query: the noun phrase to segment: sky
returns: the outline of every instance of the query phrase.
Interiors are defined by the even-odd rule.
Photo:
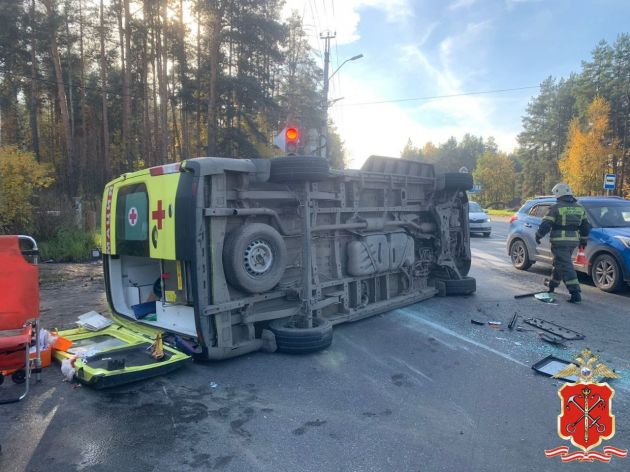
[[[329,113],[343,140],[351,168],[359,168],[369,155],[399,156],[409,139],[419,147],[430,141],[437,145],[452,136],[461,139],[465,133],[486,137],[493,136],[502,151],[511,152],[517,145],[516,140],[528,102],[537,95],[539,84],[549,76],[559,78],[580,71],[582,61],[590,59],[590,53],[601,39],[613,43],[619,33],[630,33],[630,0],[286,0],[284,16],[294,9],[301,14],[313,48],[322,68],[324,43],[319,34],[328,31],[336,33],[336,38],[331,41],[331,74],[346,59],[362,53],[364,58],[344,64],[331,80],[329,101],[341,98],[330,107]]]

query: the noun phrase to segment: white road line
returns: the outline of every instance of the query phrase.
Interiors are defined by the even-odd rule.
[[[413,366],[399,358],[393,358],[393,360],[394,360],[402,365],[414,373],[432,382],[433,382],[433,379]]]
[[[399,309],[394,311],[403,315],[412,320],[423,324],[433,329],[442,333],[447,334],[461,340],[492,353],[505,359],[527,368],[531,368],[528,365],[506,354],[491,347],[469,338],[447,328],[436,323],[421,317],[411,310],[407,309]]]

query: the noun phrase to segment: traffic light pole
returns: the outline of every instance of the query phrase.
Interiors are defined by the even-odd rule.
[[[328,145],[328,103],[329,81],[330,44],[330,40],[336,38],[336,33],[325,32],[320,34],[320,38],[325,40],[324,57],[323,86],[322,94],[323,98],[322,104],[323,110],[323,125],[322,130],[320,133],[320,157],[329,158]]]

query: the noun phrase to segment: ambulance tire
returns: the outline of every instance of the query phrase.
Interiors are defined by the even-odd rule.
[[[471,190],[473,187],[473,179],[471,174],[467,173],[462,173],[452,172],[441,174],[436,176],[435,185],[437,191],[450,190]]]
[[[228,282],[239,289],[252,294],[262,293],[270,290],[278,284],[284,274],[287,263],[287,250],[284,240],[277,230],[266,224],[256,223],[242,225],[227,235],[223,253],[223,262],[225,275]]]
[[[296,156],[292,157],[280,157],[271,160],[269,181],[277,183],[310,182],[324,181],[330,177],[328,160],[322,157],[309,157]]]
[[[439,296],[464,295],[470,295],[476,291],[476,279],[472,277],[466,276],[461,279],[453,279],[449,280],[445,279],[440,280],[436,280],[436,286]]]
[[[321,318],[313,318],[313,328],[299,328],[295,326],[294,322],[289,319],[281,319],[275,320],[270,323],[269,328],[274,334],[278,351],[293,354],[306,354],[316,352],[325,349],[331,345],[333,336],[333,325],[328,321]]]

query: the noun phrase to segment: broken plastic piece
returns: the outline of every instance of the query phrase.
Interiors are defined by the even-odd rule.
[[[532,366],[532,369],[543,375],[550,377],[559,372],[572,363],[551,355],[550,355],[545,358],[539,361]],[[569,377],[563,377],[560,379],[570,382],[577,382],[577,376],[571,376]]]
[[[488,325],[493,326],[501,326],[502,324],[502,322],[500,321],[488,321]]]
[[[486,322],[475,320],[476,319],[471,319],[471,323],[475,325],[484,325],[485,323]]]
[[[581,340],[586,337],[582,334],[548,321],[536,318],[530,318],[524,320],[524,322],[541,330],[546,331],[552,334],[560,337],[566,340]]]
[[[517,299],[523,298],[536,296],[538,294],[542,292],[536,291],[536,292],[532,292],[515,295],[514,298]],[[541,293],[545,293],[547,292],[543,292]]]
[[[543,293],[538,293],[534,295],[535,298],[543,302],[548,303],[554,303],[555,301],[555,296],[553,293],[547,292],[541,292]]]
[[[540,336],[541,340],[542,340],[551,344],[558,345],[558,346],[567,347],[565,346],[563,338],[546,333],[542,333]]]

